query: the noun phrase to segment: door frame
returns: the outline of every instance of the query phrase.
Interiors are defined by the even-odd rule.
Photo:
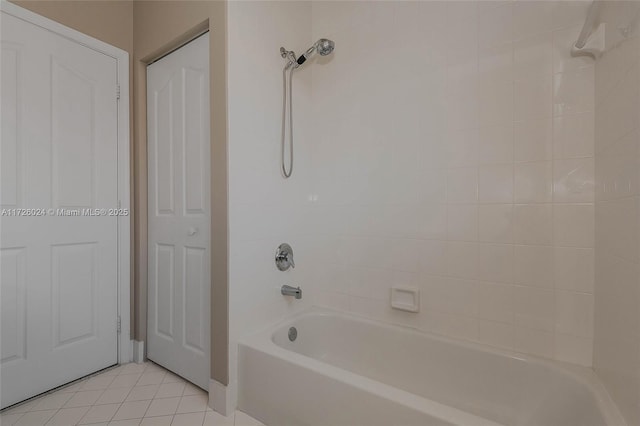
[[[126,51],[106,43],[4,0],[0,0],[0,11],[54,33],[93,50],[116,59],[117,69],[117,82],[119,89],[119,96],[117,104],[117,136],[118,140],[117,149],[117,182],[118,206],[113,206],[122,209],[128,209],[130,215],[117,217],[118,280],[117,287],[119,329],[117,345],[118,363],[126,363],[132,360],[133,341],[130,336],[130,302],[131,280],[130,248],[131,242],[130,233],[132,216],[130,197],[130,142],[129,101],[129,55]]]

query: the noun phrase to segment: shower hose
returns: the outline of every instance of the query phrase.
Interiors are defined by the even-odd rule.
[[[292,75],[295,68],[292,62],[283,68],[283,104],[282,108],[281,145],[281,151],[282,173],[285,178],[289,178],[292,174],[294,154],[293,153],[293,117],[292,110],[293,112],[292,97]],[[288,96],[289,111],[289,166],[287,170],[285,161],[286,121],[287,98]],[[288,95],[287,97],[287,69],[289,69]]]

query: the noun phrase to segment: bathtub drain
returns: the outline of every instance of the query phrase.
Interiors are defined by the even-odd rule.
[[[297,329],[294,327],[290,327],[288,333],[288,337],[291,342],[295,341],[297,337]]]

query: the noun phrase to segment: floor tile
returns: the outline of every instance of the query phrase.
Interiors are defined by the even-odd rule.
[[[164,372],[144,372],[141,376],[136,385],[142,386],[143,385],[158,384],[162,383],[162,379],[163,380],[166,373]]]
[[[36,404],[33,410],[60,409],[73,395],[73,393],[55,392],[51,394],[41,398],[38,404]]]
[[[130,387],[123,387],[121,388],[114,388],[105,390],[95,404],[97,405],[106,404],[122,403],[126,398],[130,392],[132,388]]]
[[[234,416],[233,414],[227,417],[224,416],[216,412],[212,411],[208,411],[205,413],[205,417],[203,425],[206,426],[234,426]]]
[[[71,392],[73,393],[79,391],[86,380],[83,379],[67,385],[56,390],[56,392],[64,393],[67,392]]]
[[[119,409],[114,416],[112,420],[124,420],[129,419],[140,418],[144,417],[144,415],[150,404],[150,401],[131,401],[122,403]]]
[[[173,419],[171,426],[202,426],[204,419],[204,411],[199,413],[176,414]]]
[[[119,420],[108,423],[108,426],[137,426],[141,423],[141,419],[128,419],[126,420]]]
[[[156,399],[152,400],[146,413],[145,412],[145,417],[161,416],[168,415],[173,415],[176,411],[181,399],[180,397],[174,397],[172,398],[166,398]]]
[[[134,387],[142,375],[141,373],[135,373],[133,374],[123,374],[116,376],[108,388],[111,389],[115,388],[128,387]]]
[[[121,404],[114,404],[96,405],[91,407],[81,420],[79,424],[91,424],[110,421],[118,410]]]
[[[13,426],[42,426],[55,414],[57,410],[46,410],[42,411],[34,411],[23,414]]]
[[[91,407],[78,407],[76,408],[63,408],[58,411],[46,424],[48,426],[63,426],[76,425],[80,420],[86,413]]]
[[[150,400],[153,399],[160,385],[147,385],[145,386],[136,386],[132,388],[127,397],[126,400],[127,401]]]
[[[72,397],[65,403],[63,407],[68,408],[87,406],[93,405],[98,399],[103,392],[102,390],[92,390],[88,391],[82,391],[74,393]]]
[[[161,366],[152,362],[147,362],[143,365],[145,365],[145,372],[148,372],[163,371],[165,372],[168,371]]]
[[[195,412],[206,411],[208,407],[207,405],[208,401],[207,395],[192,395],[190,396],[183,396],[177,409],[177,413],[186,413]]]
[[[142,419],[140,426],[170,426],[173,418],[172,414],[168,416],[150,417],[146,417]]]
[[[182,396],[185,388],[185,382],[176,382],[174,383],[164,383],[160,385],[154,398],[162,398],[171,397]]]
[[[80,388],[80,390],[102,390],[107,388],[115,378],[111,376],[107,376],[99,375],[98,376],[92,377],[85,381]]]
[[[184,383],[185,381],[183,378],[175,374],[167,371],[163,379],[162,383],[171,383],[180,382]]]
[[[5,426],[13,426],[24,413],[14,413],[4,414],[4,413],[0,415],[0,425]]]
[[[2,426],[66,426],[71,425],[114,426],[161,426],[168,425],[201,426],[204,421],[207,426],[234,426],[234,416],[224,417],[208,409],[208,394],[195,385],[151,362],[141,364],[125,364],[81,380],[3,412],[0,416]]]
[[[197,386],[191,383],[187,382],[186,382],[183,394],[183,396],[205,394],[206,392]]]

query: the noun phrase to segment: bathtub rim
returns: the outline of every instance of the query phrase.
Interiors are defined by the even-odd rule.
[[[380,391],[383,397],[446,421],[468,424],[470,420],[476,421],[479,426],[503,426],[503,425],[450,406],[445,405],[384,383],[279,346],[274,339],[276,333],[293,325],[300,319],[306,317],[339,317],[348,321],[355,321],[424,338],[432,339],[459,347],[477,351],[486,352],[503,357],[546,367],[558,374],[573,380],[585,387],[595,400],[602,415],[609,426],[628,426],[626,422],[603,384],[591,368],[494,347],[481,343],[456,339],[400,324],[394,324],[323,307],[314,306],[288,316],[238,340],[238,344],[261,351],[278,358],[283,358],[300,366],[320,374],[326,375],[337,381],[371,392],[372,387]],[[425,403],[429,409],[422,408]]]

